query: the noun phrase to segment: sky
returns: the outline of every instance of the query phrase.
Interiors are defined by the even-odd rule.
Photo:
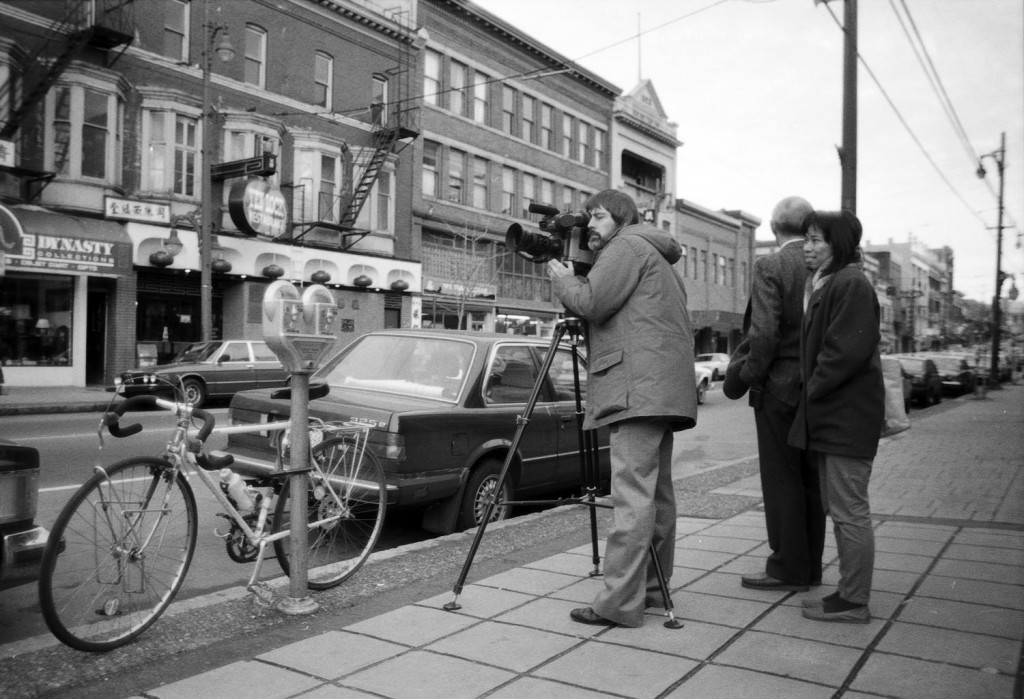
[[[767,221],[776,202],[789,195],[805,196],[819,210],[840,208],[841,172],[837,148],[842,144],[844,9],[842,0],[819,4],[810,0],[475,0],[476,4],[512,24],[559,53],[628,92],[642,79],[650,79],[669,119],[678,125],[676,195],[710,209],[741,209],[763,219],[756,238],[772,240]],[[970,298],[990,303],[995,289],[1000,137],[1005,132],[1003,268],[1024,291],[1024,4],[1021,0],[859,0],[858,5],[858,119],[857,214],[863,223],[865,244],[905,243],[913,238],[930,248],[948,246],[954,250],[954,288]],[[979,157],[987,170],[986,179],[977,178]]]

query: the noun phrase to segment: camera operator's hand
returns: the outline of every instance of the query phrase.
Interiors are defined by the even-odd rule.
[[[552,259],[547,262],[547,267],[549,274],[552,278],[561,278],[574,275],[573,269],[570,263],[565,263],[560,260]]]

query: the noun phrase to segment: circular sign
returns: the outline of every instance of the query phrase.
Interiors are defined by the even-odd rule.
[[[287,212],[286,201],[279,189],[270,185],[266,180],[257,177],[235,183],[231,188],[229,198],[229,212],[231,219],[240,231],[252,235],[262,234],[272,237],[279,237],[285,233],[287,221]]]

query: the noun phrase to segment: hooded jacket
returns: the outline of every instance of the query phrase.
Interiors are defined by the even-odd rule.
[[[681,258],[681,246],[670,234],[644,223],[623,227],[599,253],[588,277],[570,276],[553,279],[555,293],[568,310],[587,320],[588,338],[588,380],[585,430],[605,426],[627,419],[643,417],[667,417],[675,430],[690,429],[696,424],[697,402],[694,372],[693,338],[683,282],[672,265]]]

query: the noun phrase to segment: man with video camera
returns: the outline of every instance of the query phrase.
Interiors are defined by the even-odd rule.
[[[681,245],[668,233],[641,222],[636,204],[626,193],[606,189],[587,200],[589,247],[597,255],[587,276],[576,275],[559,257],[546,262],[556,294],[568,310],[587,321],[588,382],[585,430],[609,426],[612,470],[611,498],[614,509],[613,527],[606,541],[604,587],[591,606],[572,610],[570,617],[577,622],[596,625],[642,626],[645,607],[663,606],[656,571],[648,556],[652,543],[665,576],[672,575],[676,512],[671,470],[674,432],[695,427],[697,410],[692,333],[683,282],[672,265],[681,257]]]

